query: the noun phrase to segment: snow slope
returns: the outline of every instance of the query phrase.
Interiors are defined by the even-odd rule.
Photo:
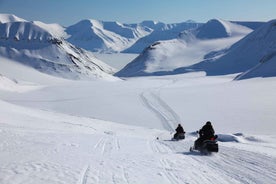
[[[93,56],[92,53],[86,51],[75,47],[62,39],[62,28],[57,25],[47,25],[40,22],[9,22],[7,23],[0,24],[0,55],[3,57],[9,58],[37,69],[42,72],[49,74],[72,79],[87,78],[107,78],[112,79],[113,77],[109,74],[113,74],[115,70]],[[48,27],[50,31],[44,29]]]
[[[254,67],[253,68],[248,70],[249,71],[244,72],[236,77],[236,80],[247,79],[257,77],[269,77],[276,76],[276,53],[274,52],[275,53],[270,53],[270,54],[263,58],[262,59],[259,64],[258,64]]]
[[[273,183],[276,178],[275,168],[276,164],[276,140],[275,133],[276,129],[274,113],[275,105],[275,78],[259,79],[240,81],[233,81],[233,76],[207,77],[202,73],[154,77],[131,78],[125,81],[73,81],[63,80],[53,81],[52,77],[35,71],[24,74],[30,77],[16,75],[15,79],[20,80],[24,79],[31,83],[40,84],[37,78],[44,78],[43,87],[20,93],[0,89],[0,149],[0,181],[5,184],[36,183],[68,184],[79,183],[83,184],[94,183],[104,184],[109,183],[118,183],[122,184],[133,183],[159,183],[164,184],[179,183]],[[194,131],[202,126],[207,119],[212,121],[216,131],[219,135],[219,153],[207,156],[194,152],[189,152],[189,148],[196,138]],[[172,130],[180,121],[187,132],[186,139],[182,141],[170,141]],[[0,73],[5,72],[11,76],[12,70],[7,71],[0,66]],[[5,63],[9,65],[19,63]],[[103,112],[100,117],[98,112]],[[118,116],[122,121],[117,121]]]
[[[252,30],[246,27],[240,25],[225,21],[217,20],[211,20],[204,25],[200,27],[196,30],[182,32],[180,38],[166,41],[160,41],[153,44],[147,48],[135,59],[116,74],[117,76],[126,77],[134,76],[157,75],[163,75],[168,74],[179,73],[179,71],[174,71],[178,68],[184,67],[195,64],[201,61],[205,58],[211,56],[215,58],[224,53],[226,49],[252,31]]]
[[[13,80],[7,77],[0,74],[0,90],[5,91],[21,93],[37,89],[41,88],[41,86],[26,84],[20,82],[16,80]]]

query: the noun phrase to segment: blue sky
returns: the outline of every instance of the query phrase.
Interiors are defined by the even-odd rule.
[[[219,18],[227,20],[258,21],[268,21],[272,19],[276,19],[276,0],[0,0],[0,13],[11,13],[28,20],[39,20],[48,23],[58,23],[65,26],[71,25],[83,19],[94,19],[108,21],[116,21],[124,23],[137,23],[146,20],[152,20],[161,21],[167,23],[171,23],[182,22],[188,20],[194,20],[198,22],[205,22],[213,18]]]

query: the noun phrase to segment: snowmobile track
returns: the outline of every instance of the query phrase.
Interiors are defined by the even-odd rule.
[[[82,184],[87,184],[88,173],[90,168],[90,166],[87,166],[84,170],[81,176],[80,181],[79,183]]]
[[[166,130],[173,131],[174,131],[174,127],[181,121],[178,115],[170,108],[168,104],[167,104],[156,94],[150,91],[148,92],[144,92],[140,94],[140,97],[144,103],[150,110],[154,112],[161,121],[163,126]]]
[[[169,164],[169,160],[168,159],[162,158],[161,160],[160,158],[160,162],[162,166],[162,167],[164,170],[164,172],[163,172],[168,180],[171,184],[178,184],[182,183],[181,179],[179,182],[178,178],[180,178],[175,174],[174,170],[176,170]]]
[[[153,152],[158,153],[165,154],[172,153],[172,152],[171,148],[167,146],[167,145],[162,142],[164,141],[160,141],[154,140],[150,142],[151,148],[153,151]]]

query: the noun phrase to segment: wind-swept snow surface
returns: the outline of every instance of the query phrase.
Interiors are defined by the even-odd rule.
[[[49,83],[40,84],[34,77],[47,79],[46,75],[29,71],[26,75],[35,75],[24,85],[33,84],[41,87],[31,89],[23,93],[0,89],[0,149],[0,182],[7,184],[32,183],[72,184],[79,183],[83,184],[96,183],[102,184],[111,183],[127,184],[131,183],[144,184],[149,183],[174,184],[191,183],[273,183],[276,179],[276,140],[275,133],[276,129],[274,113],[276,94],[275,78],[238,81],[232,81],[233,76],[217,77],[207,77],[202,74],[191,74],[157,77],[135,78],[124,81],[105,82],[101,81],[70,81],[62,80],[54,81],[49,76]],[[219,137],[219,153],[207,156],[188,151],[196,137],[194,132],[202,126],[206,120],[211,120]],[[172,132],[177,123],[182,123],[187,133],[185,141],[171,141]],[[12,83],[9,79],[3,77],[0,84]],[[23,77],[15,76],[22,83]],[[0,66],[0,74],[5,69]],[[20,89],[16,84],[12,87]],[[109,121],[99,120],[100,119],[109,119]]]

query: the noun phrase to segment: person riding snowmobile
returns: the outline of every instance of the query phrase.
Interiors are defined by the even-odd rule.
[[[182,126],[180,125],[182,124],[178,124],[178,127],[175,129],[176,133],[174,135],[174,139],[179,139],[179,136],[182,136],[182,139],[186,138],[184,136],[185,132]]]
[[[215,132],[210,121],[207,121],[205,125],[199,130],[199,135],[200,137],[195,141],[195,145],[194,146],[196,150],[201,144],[202,144],[204,140],[208,140],[215,137]]]

